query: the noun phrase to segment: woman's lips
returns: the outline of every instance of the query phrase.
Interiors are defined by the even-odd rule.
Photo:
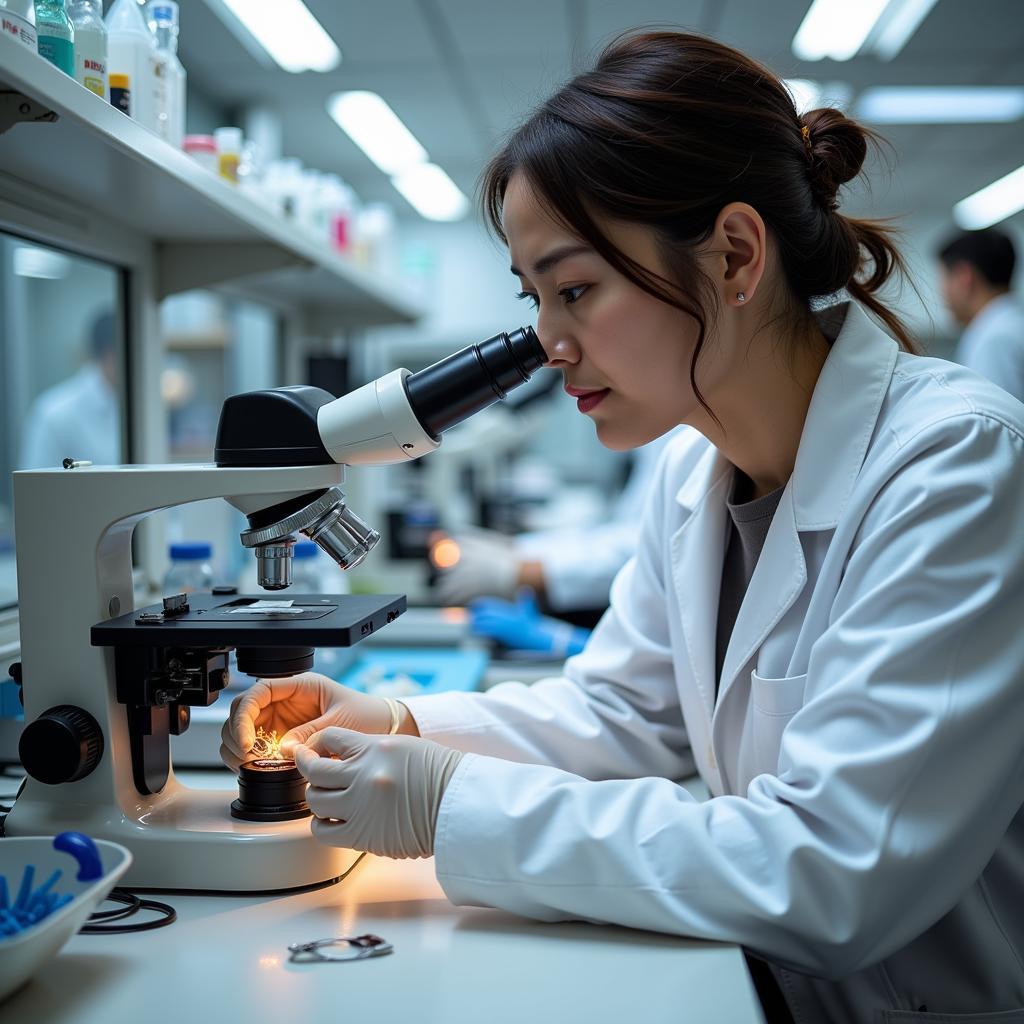
[[[578,410],[582,413],[587,413],[596,407],[607,395],[610,389],[605,389],[597,391],[593,391],[583,392],[567,389],[572,396],[576,397]]]

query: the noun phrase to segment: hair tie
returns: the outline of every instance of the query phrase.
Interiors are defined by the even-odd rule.
[[[810,137],[810,128],[806,125],[801,125],[801,134],[807,154],[808,158],[813,158],[813,149]]]

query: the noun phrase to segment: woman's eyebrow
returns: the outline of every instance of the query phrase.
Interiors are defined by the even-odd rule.
[[[533,266],[533,274],[538,275],[546,273],[563,260],[572,256],[594,251],[590,246],[582,244],[571,244],[562,246],[553,250],[545,256],[540,258]],[[517,276],[523,276],[521,271],[514,266],[510,266],[511,273]]]

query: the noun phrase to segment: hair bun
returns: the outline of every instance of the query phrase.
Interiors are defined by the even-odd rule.
[[[824,204],[833,211],[837,206],[836,197],[839,187],[855,178],[862,170],[867,151],[868,134],[865,129],[847,117],[838,109],[828,107],[809,111],[800,119],[807,130],[805,137],[812,185]]]

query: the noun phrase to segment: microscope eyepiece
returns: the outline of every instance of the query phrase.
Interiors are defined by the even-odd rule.
[[[410,405],[420,423],[435,439],[447,429],[506,396],[508,392],[526,382],[548,360],[533,328],[525,327],[509,333],[500,333],[480,343],[471,345],[406,378],[405,385]]]

